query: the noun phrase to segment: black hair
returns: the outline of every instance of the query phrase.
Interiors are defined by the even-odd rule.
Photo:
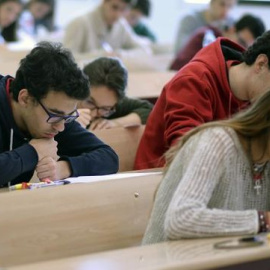
[[[135,4],[132,5],[132,9],[136,9],[140,11],[144,16],[149,17],[150,15],[151,8],[151,4],[150,0],[137,0]]]
[[[26,9],[29,9],[32,4],[37,3],[42,3],[47,5],[51,7],[51,9],[43,18],[39,19],[35,19],[35,31],[37,31],[37,27],[40,25],[41,25],[47,28],[48,31],[52,31],[55,30],[54,20],[55,6],[55,0],[30,0],[26,5]]]
[[[235,28],[237,33],[238,32],[245,29],[248,29],[252,34],[255,39],[260,36],[265,32],[265,26],[263,21],[258,17],[254,16],[250,14],[247,14],[243,16],[235,23]]]
[[[123,98],[125,95],[125,90],[127,85],[128,73],[126,68],[122,65],[120,61],[114,58],[102,57],[95,60],[87,65],[83,69],[84,73],[88,76],[91,86],[105,86],[116,93],[119,99]]]
[[[6,27],[2,29],[1,34],[5,41],[8,42],[12,42],[17,41],[17,21],[18,19],[15,20],[15,21]],[[0,0],[0,8],[2,4],[9,2],[14,2],[20,4],[22,7],[23,5],[23,4],[21,0]]]
[[[83,100],[87,98],[89,94],[89,81],[82,71],[75,62],[72,55],[69,50],[64,49],[60,43],[40,42],[27,56],[20,61],[20,65],[16,73],[15,79],[11,84],[11,91],[13,94],[13,99],[18,102],[18,96],[21,89],[27,89],[30,95],[34,97],[38,101],[45,97],[49,91],[63,92],[70,97],[79,100]]]
[[[252,65],[260,54],[264,54],[267,56],[268,60],[268,65],[270,69],[270,31],[266,31],[262,36],[258,37],[254,43],[248,48],[246,52],[243,53],[243,61],[248,65]]]

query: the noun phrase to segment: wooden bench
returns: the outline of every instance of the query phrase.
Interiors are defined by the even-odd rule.
[[[141,176],[95,182],[87,184],[77,184],[33,190],[13,191],[0,194],[0,267],[4,267],[81,255],[96,252],[139,245],[146,227],[154,200],[154,194],[160,182],[162,174],[143,175]]]
[[[98,130],[93,132],[97,137],[110,146],[115,150],[119,157],[119,172],[128,171],[133,170],[136,152],[142,135],[146,126],[142,125],[140,126],[128,127],[124,128],[124,127],[109,129]]]

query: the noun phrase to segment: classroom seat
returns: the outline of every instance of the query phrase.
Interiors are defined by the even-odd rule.
[[[42,188],[35,190],[27,190],[4,192],[0,194],[0,268],[70,257],[108,250],[129,247],[139,245],[148,222],[154,199],[154,195],[162,177],[161,173],[147,175],[140,173],[141,176],[119,178],[112,180],[102,180],[86,184],[72,184],[63,186]]]
[[[136,152],[142,135],[145,129],[145,125],[139,125],[141,126],[119,127],[120,128],[105,129],[94,131],[93,132],[98,138],[113,148],[119,157],[119,172],[128,171],[133,170]]]

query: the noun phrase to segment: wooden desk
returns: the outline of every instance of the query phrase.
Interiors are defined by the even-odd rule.
[[[131,72],[129,73],[129,77],[127,91],[127,96],[135,98],[140,98],[144,99],[153,98],[158,98],[162,90],[166,83],[170,81],[172,77],[177,73],[173,71],[167,71],[165,72]]]
[[[224,239],[211,239],[187,240],[167,242],[153,245],[130,248],[113,251],[94,254],[86,256],[75,257],[71,258],[11,268],[7,269],[14,270],[32,270],[36,269],[41,270],[53,269],[62,270],[75,270],[94,269],[103,270],[107,269],[112,270],[139,270],[174,269],[183,270],[210,269],[245,270],[250,269],[269,270],[270,262],[270,247],[267,243],[263,246],[252,248],[246,248],[234,250],[219,250],[213,248],[213,244]]]
[[[85,184],[77,184],[33,190],[12,191],[0,194],[0,267],[5,267],[56,259],[127,247],[136,246],[140,243],[150,215],[154,199],[154,195],[162,176],[161,174],[152,174],[120,179],[101,181]]]

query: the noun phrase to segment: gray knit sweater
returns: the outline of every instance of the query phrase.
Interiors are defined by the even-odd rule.
[[[250,163],[235,132],[231,129],[227,128],[216,127],[204,130],[190,138],[188,142],[184,145],[175,158],[163,180],[159,188],[148,226],[143,239],[143,244],[147,244],[176,239],[251,234],[257,233],[259,228],[257,210],[266,211],[270,209],[270,167],[268,163],[263,174],[261,194],[255,192]]]

